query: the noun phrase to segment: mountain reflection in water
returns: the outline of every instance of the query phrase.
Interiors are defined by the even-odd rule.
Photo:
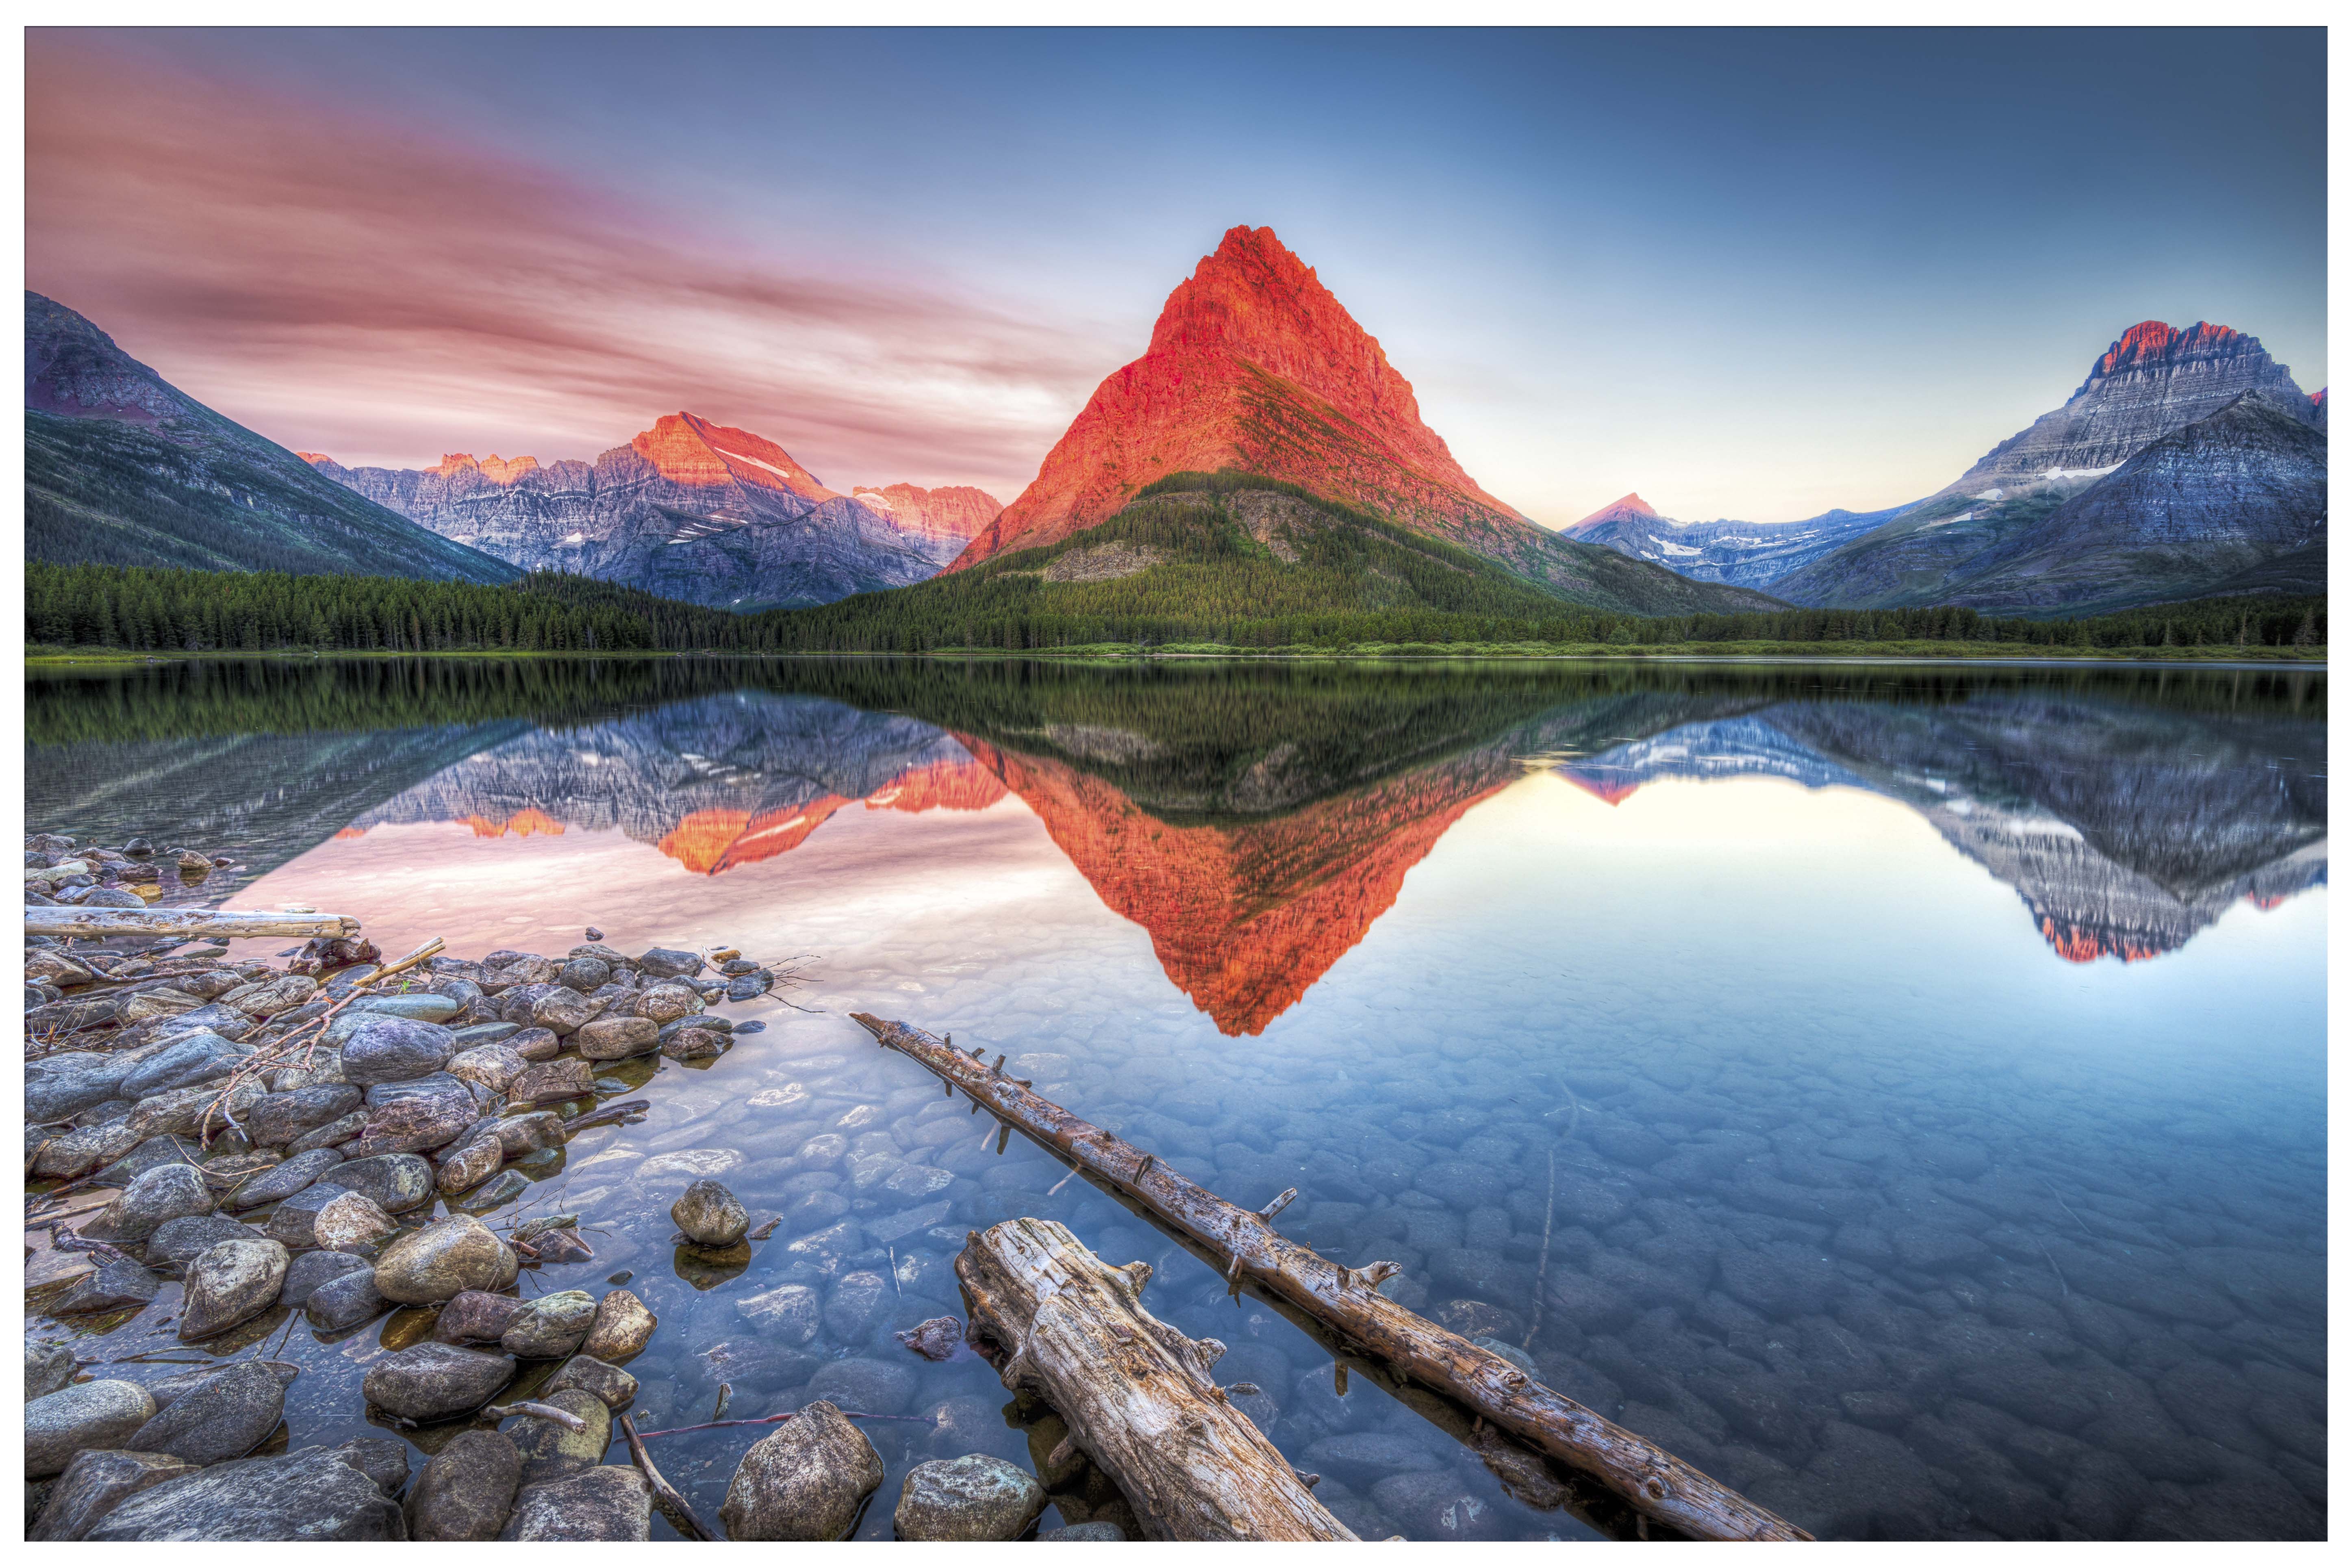
[[[1166,976],[1227,1035],[1255,1035],[1296,1003],[1394,905],[1407,875],[1469,809],[1542,766],[1614,805],[1654,782],[1768,778],[1871,792],[1916,811],[1957,850],[2018,891],[2040,933],[2063,960],[2147,959],[2179,948],[2241,898],[2265,909],[2326,879],[2325,677],[2301,672],[1517,668],[1482,671],[1087,670],[718,665],[635,677],[599,715],[596,693],[565,689],[569,721],[528,727],[510,719],[380,732],[82,742],[32,749],[32,816],[85,821],[125,796],[182,795],[203,823],[258,829],[251,858],[265,869],[320,842],[389,824],[463,823],[483,837],[615,830],[710,877],[791,853],[843,810],[980,812],[1016,797],[1109,909],[1145,930]],[[664,701],[659,679],[705,689]],[[140,703],[117,690],[111,707],[134,715]]]

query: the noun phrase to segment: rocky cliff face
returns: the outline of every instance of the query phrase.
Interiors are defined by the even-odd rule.
[[[2276,591],[2326,593],[2326,437],[2305,419],[2302,399],[2290,403],[2247,392],[2205,417],[2147,444],[2115,470],[1977,562],[1949,595],[1951,603],[2002,610],[2095,609],[2124,596],[2132,601],[2197,597],[2247,572],[2286,560]]]
[[[381,574],[499,583],[518,574],[499,561],[463,547],[321,479],[294,454],[189,397],[126,353],[88,319],[45,296],[26,292],[26,555],[34,559],[131,565]]]
[[[1004,510],[1002,503],[990,494],[974,487],[940,487],[929,489],[900,482],[882,488],[855,487],[852,497],[862,504],[887,514],[900,530],[924,541],[941,563],[950,561]]]
[[[2116,559],[2087,550],[2083,569],[2070,569],[2056,518],[2144,450],[2251,394],[2324,440],[2324,405],[2306,396],[2254,337],[2207,322],[2179,331],[2158,321],[2131,327],[2108,348],[2067,403],[2000,445],[1942,491],[1772,581],[1769,591],[1797,603],[1864,609],[1959,602],[2002,613],[2090,605],[2112,608],[2181,596],[2182,583],[2214,583],[2217,574],[2164,568],[2148,576],[2116,572]],[[2226,495],[2301,489],[2299,471],[2284,471],[2270,481],[2229,469],[2248,454],[2228,455],[2221,443],[2200,442],[2168,458],[2169,485],[2208,498],[2203,509],[2173,505],[2168,515],[2185,523],[2196,512],[2224,534],[2271,531],[2271,523],[2227,518]],[[2035,552],[2041,579],[2053,568],[2079,584],[2073,596],[2003,572],[2002,562]],[[2109,530],[2126,495],[2152,500],[2158,488],[2141,479],[2110,491],[2101,503]],[[2221,465],[2200,478],[2189,471],[2208,458]],[[2090,591],[2103,570],[2107,583],[2104,595]]]
[[[1144,486],[1172,472],[1234,468],[1272,477],[1468,547],[1579,602],[1594,602],[1610,564],[1595,550],[1537,527],[1475,483],[1422,417],[1411,385],[1327,288],[1269,229],[1235,226],[1166,301],[1144,355],[1105,379],[1045,461],[1035,480],[964,550],[949,570],[966,568],[1009,550],[1052,544],[1112,517]]]
[[[694,603],[742,610],[810,605],[927,579],[960,547],[953,521],[972,510],[970,501],[929,502],[938,492],[910,491],[906,503],[845,496],[826,488],[780,446],[751,433],[682,413],[665,416],[628,443],[589,462],[452,454],[425,470],[345,468],[320,454],[307,455],[318,471],[407,518],[526,570],[562,571],[625,584]]]

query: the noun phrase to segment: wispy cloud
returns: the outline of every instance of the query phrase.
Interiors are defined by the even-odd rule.
[[[982,484],[1010,500],[1099,377],[1127,354],[953,291],[796,273],[756,254],[719,221],[682,220],[652,199],[582,187],[436,132],[171,71],[111,51],[101,37],[37,36],[27,60],[27,285],[82,311],[177,385],[276,439],[356,462],[419,463],[451,448],[586,458],[681,407],[771,436],[835,487],[902,479]],[[861,238],[844,232],[839,251],[854,259]]]

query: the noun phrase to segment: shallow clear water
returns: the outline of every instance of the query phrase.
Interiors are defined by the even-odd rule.
[[[730,943],[762,960],[806,953],[800,990],[723,1011],[768,1024],[708,1067],[662,1065],[644,1124],[585,1133],[523,1202],[593,1225],[596,1262],[526,1276],[525,1289],[592,1288],[622,1268],[663,1322],[635,1373],[646,1428],[708,1420],[722,1381],[740,1416],[829,1396],[845,1407],[946,1422],[863,1421],[890,1468],[859,1534],[885,1539],[901,1473],[919,1458],[986,1450],[1031,1464],[1030,1441],[983,1362],[919,1362],[890,1331],[961,1307],[950,1263],[968,1229],[1024,1213],[1060,1219],[1110,1260],[1154,1263],[1146,1305],[1189,1333],[1223,1339],[1245,1408],[1360,1534],[1472,1539],[1591,1535],[1573,1513],[1515,1500],[1454,1436],[1360,1374],[1337,1397],[1329,1351],[1034,1147],[984,1147],[981,1121],[847,1019],[870,1010],[1003,1053],[1037,1089],[1246,1206],[1298,1187],[1279,1227],[1343,1262],[1400,1261],[1398,1299],[1462,1331],[1525,1350],[1544,1379],[1823,1536],[2312,1537],[2325,1531],[2325,675],[2259,671],[1730,666],[1087,669],[663,663],[604,667],[221,667],[29,688],[28,826],[233,847],[247,866],[204,895],[247,908],[300,901],[358,915],[387,952],[437,935],[469,957],[500,945],[560,954],[593,924],[618,948]],[[327,1343],[292,1326],[294,1443],[365,1431],[355,1379],[399,1318]],[[673,1256],[667,1205],[702,1170],[785,1222],[727,1279]],[[712,1518],[751,1427],[656,1440],[665,1470]],[[794,1279],[826,1294],[824,1326],[798,1347],[761,1335],[735,1302]],[[168,1344],[177,1289],[102,1342],[110,1353]],[[846,1217],[834,1246],[789,1245]]]

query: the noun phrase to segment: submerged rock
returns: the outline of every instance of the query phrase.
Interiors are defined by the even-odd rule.
[[[845,1535],[866,1499],[881,1485],[885,1472],[881,1458],[870,1441],[831,1404],[821,1400],[805,1406],[746,1452],[731,1481],[719,1515],[730,1539],[738,1541],[835,1541]]]
[[[988,1455],[970,1454],[955,1459],[925,1461],[908,1473],[893,1519],[897,1536],[901,1541],[959,1542],[1006,1542],[1020,1539],[1042,1513],[1048,1500],[1044,1489],[1030,1473],[1004,1460]]]

